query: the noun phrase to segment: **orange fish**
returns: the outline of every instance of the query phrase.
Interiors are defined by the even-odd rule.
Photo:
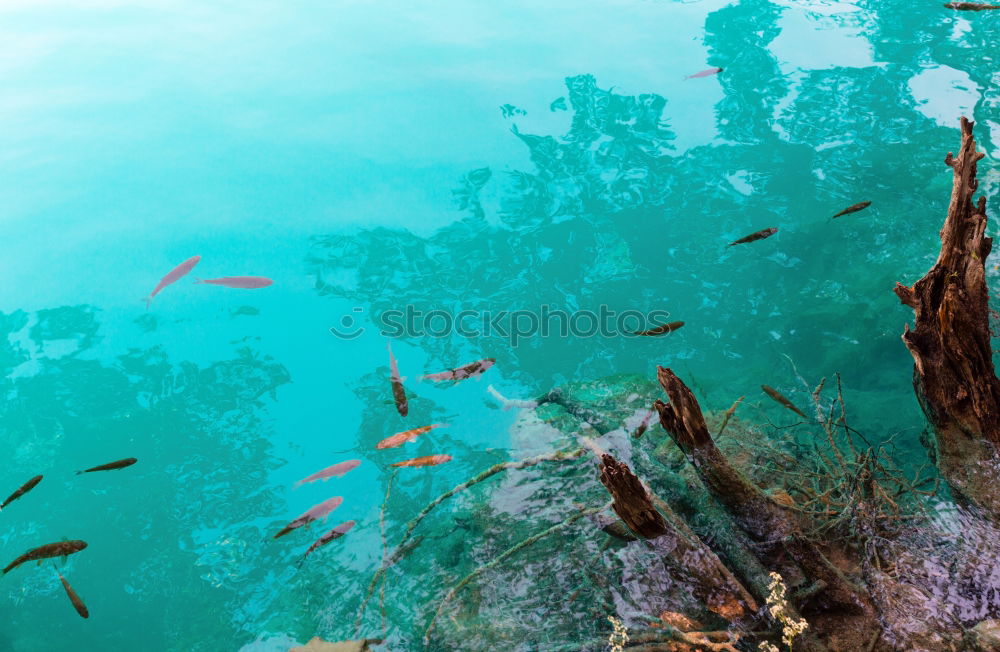
[[[402,445],[414,439],[418,436],[438,427],[444,427],[448,424],[434,424],[417,428],[397,433],[380,441],[376,446],[377,449],[394,448]]]
[[[436,455],[432,455],[420,457],[392,464],[393,467],[414,467],[431,466],[441,464],[451,460],[452,456],[445,454],[438,454]]]

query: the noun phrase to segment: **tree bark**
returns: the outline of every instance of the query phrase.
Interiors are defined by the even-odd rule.
[[[702,543],[661,500],[661,508],[667,512],[667,519],[658,512],[647,489],[626,464],[619,462],[610,455],[604,453],[601,457],[601,481],[614,499],[613,509],[634,533],[650,540],[655,550],[663,553],[664,563],[681,579],[691,585],[694,595],[712,611],[731,621],[746,619],[755,615],[758,605],[751,594],[709,548]]]
[[[840,606],[866,613],[872,613],[871,605],[866,595],[829,563],[816,546],[803,535],[796,514],[773,500],[735,468],[717,447],[708,430],[698,402],[684,383],[669,369],[658,367],[658,379],[670,399],[669,406],[658,400],[655,404],[662,426],[688,457],[708,490],[729,512],[744,531],[756,542],[773,546],[780,543],[809,580],[823,582],[825,597]]]
[[[935,433],[933,452],[937,465],[959,501],[977,507],[995,521],[1000,521],[1000,464],[997,457],[997,447],[1000,443],[1000,381],[996,377],[992,357],[985,261],[991,250],[992,240],[986,236],[985,197],[972,201],[977,187],[977,162],[985,155],[976,151],[972,122],[963,117],[961,121],[961,145],[958,156],[948,153],[945,163],[953,169],[952,195],[944,225],[940,233],[941,248],[937,261],[928,273],[911,287],[897,283],[895,290],[901,301],[915,310],[915,328],[905,327],[902,339],[914,358],[913,384],[918,399]]]

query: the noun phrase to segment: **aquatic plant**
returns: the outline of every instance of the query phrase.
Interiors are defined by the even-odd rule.
[[[770,575],[771,579],[769,586],[770,591],[766,601],[768,611],[771,617],[780,624],[783,644],[791,650],[794,640],[808,628],[808,624],[804,619],[791,616],[786,597],[787,589],[780,574],[772,571]]]

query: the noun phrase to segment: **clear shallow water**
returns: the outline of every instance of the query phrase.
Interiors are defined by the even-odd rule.
[[[998,214],[1000,107],[995,59],[997,16],[947,12],[937,3],[795,3],[703,1],[394,6],[359,3],[217,3],[4,3],[0,11],[2,217],[0,224],[5,402],[0,407],[0,439],[8,455],[5,487],[44,472],[45,482],[1,514],[0,551],[9,558],[50,539],[83,538],[91,546],[64,570],[92,610],[89,622],[72,615],[52,571],[25,567],[0,581],[0,649],[238,649],[260,637],[346,639],[380,548],[378,518],[392,457],[374,452],[374,442],[399,430],[439,420],[451,423],[403,449],[407,457],[447,451],[451,464],[398,474],[387,519],[392,534],[437,494],[509,455],[512,412],[499,411],[485,393],[488,382],[509,396],[533,396],[565,381],[671,366],[692,384],[706,408],[722,409],[743,393],[775,421],[785,416],[756,391],[763,382],[793,393],[799,387],[788,358],[809,381],[840,371],[854,420],[877,437],[897,433],[901,455],[920,462],[922,420],[910,389],[910,358],[897,337],[910,314],[890,292],[895,280],[911,282],[932,263],[951,182],[941,157],[958,144],[957,116],[977,119],[981,184],[991,217]],[[664,339],[531,337],[513,348],[505,338],[398,338],[393,349],[408,378],[491,355],[499,361],[484,379],[442,389],[414,383],[410,417],[402,421],[390,405],[385,344],[373,316],[409,304],[424,309],[531,310],[547,304],[566,310],[665,310],[687,326]],[[346,498],[329,523],[355,518],[359,527],[294,573],[294,562],[320,530],[271,544],[269,534],[330,494]],[[276,279],[273,287],[253,292],[177,283],[157,297],[148,313],[140,300],[172,266],[197,253],[204,258],[192,276],[258,274]],[[391,624],[399,641],[410,641],[444,587],[429,582],[388,598],[404,604]],[[348,456],[364,460],[349,476],[292,490],[295,480]],[[76,478],[71,471],[130,455],[142,461],[128,472]],[[328,332],[348,313],[367,330],[348,342]],[[770,225],[781,231],[764,242],[727,249],[725,243]],[[869,210],[831,222],[829,215],[867,198]],[[711,65],[725,68],[717,77],[682,79]],[[409,574],[447,564],[430,556]],[[445,506],[436,528],[452,526]]]

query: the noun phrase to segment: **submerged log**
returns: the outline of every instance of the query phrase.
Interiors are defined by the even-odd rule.
[[[667,533],[668,529],[665,520],[656,510],[648,493],[642,483],[631,471],[627,465],[619,462],[612,455],[604,454],[601,459],[600,479],[614,499],[613,508],[615,512],[635,534],[647,539],[653,539]]]
[[[670,405],[657,401],[655,406],[660,416],[661,425],[687,456],[710,494],[727,509],[741,528],[757,543],[774,546],[780,544],[801,569],[807,578],[822,585],[824,597],[836,605],[866,614],[872,614],[871,603],[867,596],[826,559],[817,546],[804,535],[796,514],[786,506],[775,501],[736,469],[718,448],[708,430],[698,402],[684,383],[669,369],[658,367],[658,379],[669,397]]]
[[[751,594],[722,562],[715,553],[704,544],[664,502],[657,501],[666,514],[666,518],[658,511],[648,490],[638,477],[633,474],[627,465],[618,461],[612,455],[602,454],[601,459],[601,481],[614,499],[612,508],[634,533],[651,541],[653,548],[663,553],[664,561],[674,574],[692,586],[693,592],[712,611],[731,621],[752,617],[758,611],[758,605]]]
[[[914,359],[913,383],[918,400],[935,433],[933,452],[939,469],[959,501],[975,506],[995,521],[1000,521],[1000,492],[996,491],[1000,478],[997,448],[1000,444],[1000,382],[995,374],[990,340],[988,294],[985,278],[985,261],[992,248],[992,239],[986,236],[985,196],[974,202],[973,196],[978,187],[976,162],[986,155],[976,151],[972,122],[963,117],[961,121],[961,146],[957,157],[949,152],[944,162],[953,169],[953,184],[950,204],[940,236],[941,248],[937,261],[928,273],[911,287],[896,283],[895,292],[903,303],[915,310],[915,328],[906,326],[902,338]]]

